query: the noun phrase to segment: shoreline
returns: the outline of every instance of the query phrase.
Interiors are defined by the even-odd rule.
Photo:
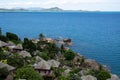
[[[64,42],[60,43],[59,42],[59,40],[55,40],[51,38],[46,37],[42,34],[39,34],[39,39],[33,39],[29,40],[28,38],[24,38],[24,41],[21,41],[19,37],[16,34],[8,32],[7,31],[6,36],[0,35],[0,47],[1,51],[0,55],[6,54],[10,54],[8,55],[4,55],[9,58],[0,58],[2,59],[0,64],[2,65],[9,64],[9,66],[13,66],[14,68],[12,70],[12,74],[14,74],[20,69],[24,68],[25,65],[28,64],[26,65],[31,65],[35,71],[39,71],[39,72],[44,79],[47,80],[46,77],[48,77],[56,79],[63,77],[66,79],[69,79],[75,76],[82,79],[83,80],[88,78],[88,76],[95,80],[101,78],[100,80],[103,78],[107,79],[110,78],[109,80],[112,80],[112,78],[117,79],[119,79],[120,78],[116,75],[111,73],[108,69],[108,68],[99,63],[94,60],[87,58],[84,57],[84,55],[81,55],[73,51],[65,46],[67,43],[67,47],[69,43],[72,43],[72,41],[70,38],[61,40]],[[15,57],[13,56],[18,55],[18,61],[20,57],[24,62],[23,63],[17,62],[15,66],[9,59],[10,58]],[[50,71],[49,76],[46,74],[46,71]],[[61,72],[57,72],[56,74],[56,70],[64,70]],[[44,76],[41,72],[41,69],[44,73],[45,71],[45,75]],[[59,46],[55,45],[58,43],[61,45]],[[32,62],[32,59],[35,58],[34,62]],[[102,77],[103,75],[104,74],[107,76]],[[50,75],[51,71],[53,73]],[[0,68],[4,68],[5,67],[0,67]],[[28,61],[26,60],[28,57]],[[17,58],[14,59],[17,60]],[[55,77],[53,76],[54,74],[55,76]],[[30,68],[29,66],[27,67]],[[68,71],[67,73],[65,72]],[[17,73],[16,75],[17,78]],[[56,75],[59,74],[61,75]],[[54,61],[54,65],[53,63]],[[44,64],[44,68],[43,66]],[[16,71],[15,69],[16,67]],[[22,74],[21,76],[23,76]],[[61,78],[60,80],[62,80]],[[18,63],[20,64],[17,64]],[[14,72],[15,70],[15,73]]]

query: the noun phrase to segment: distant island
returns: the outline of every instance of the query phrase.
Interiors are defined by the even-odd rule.
[[[87,10],[65,10],[58,7],[52,7],[52,8],[39,8],[39,7],[32,7],[32,8],[11,8],[11,9],[7,9],[7,8],[0,8],[0,12],[91,12],[91,11],[87,11]],[[95,12],[98,12],[98,11],[95,11]],[[92,12],[94,12],[92,11]]]

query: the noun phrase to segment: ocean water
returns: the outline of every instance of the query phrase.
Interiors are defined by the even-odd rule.
[[[57,12],[41,12],[43,13],[38,12],[34,12],[28,13],[30,12],[16,13],[18,12],[13,13],[5,12],[7,13],[1,12],[0,15],[0,26],[2,29],[4,35],[6,31],[7,32],[12,32],[18,34],[22,40],[25,37],[34,38],[38,38],[39,33],[41,33],[45,34],[45,36],[49,37],[53,37],[55,38],[60,37],[67,38],[71,38],[73,42],[73,46],[71,47],[74,51],[79,53],[83,55],[87,58],[89,58],[94,59],[100,63],[108,66],[112,73],[114,73],[120,75],[120,12]]]

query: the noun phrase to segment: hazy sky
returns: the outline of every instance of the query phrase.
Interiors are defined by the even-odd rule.
[[[55,7],[59,7],[63,9],[74,9],[74,10],[78,9],[87,10],[92,10],[90,11],[94,10],[109,11],[120,11],[120,0],[0,0],[0,8],[9,8],[20,7],[24,8],[33,7],[39,7],[46,8]]]

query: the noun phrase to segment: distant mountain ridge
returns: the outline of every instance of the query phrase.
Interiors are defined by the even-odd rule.
[[[30,8],[14,8],[10,9],[4,8],[0,8],[0,12],[83,12],[85,10],[65,10],[58,7],[46,8],[32,7]]]

